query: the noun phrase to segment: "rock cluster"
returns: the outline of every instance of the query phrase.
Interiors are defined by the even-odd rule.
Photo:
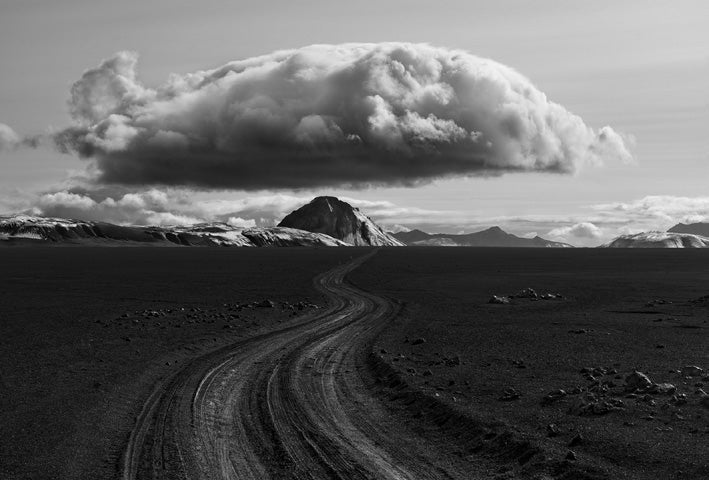
[[[488,302],[491,304],[510,304],[513,299],[524,299],[532,301],[545,300],[551,300],[564,299],[563,295],[556,293],[547,292],[539,294],[535,289],[527,287],[514,294],[508,295],[492,295]]]

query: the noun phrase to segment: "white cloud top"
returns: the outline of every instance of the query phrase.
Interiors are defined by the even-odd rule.
[[[238,189],[299,188],[341,185],[407,185],[450,176],[493,175],[517,171],[572,173],[585,164],[597,164],[607,159],[629,160],[631,156],[621,136],[608,126],[595,131],[580,118],[550,100],[526,78],[507,66],[462,51],[408,43],[317,45],[231,62],[216,69],[169,77],[167,82],[153,89],[142,85],[136,75],[137,54],[123,51],[85,73],[72,87],[70,105],[75,125],[59,133],[55,139],[62,148],[94,159],[99,182],[139,185],[156,184]]]

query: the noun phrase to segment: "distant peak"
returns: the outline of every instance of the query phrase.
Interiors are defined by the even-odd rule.
[[[494,232],[505,232],[498,226],[493,226],[489,228],[488,227],[487,231]]]
[[[319,204],[317,203],[327,204],[331,202],[340,202],[339,198],[332,196],[317,196],[309,203],[314,204]]]
[[[354,245],[385,245],[400,246],[400,242],[385,232],[365,215],[348,203],[332,196],[320,196],[315,198],[309,203],[290,213],[280,222],[279,226],[299,229],[317,233],[322,233]]]

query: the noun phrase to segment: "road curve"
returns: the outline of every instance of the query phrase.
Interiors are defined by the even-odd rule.
[[[192,360],[157,388],[145,403],[128,440],[121,465],[121,479],[334,479],[424,479],[462,478],[449,462],[439,462],[437,456],[406,428],[392,428],[384,409],[367,388],[364,361],[373,338],[396,314],[396,305],[388,300],[363,291],[346,282],[345,276],[373,255],[375,251],[317,276],[314,284],[328,299],[327,307],[302,317],[288,327],[238,342]]]

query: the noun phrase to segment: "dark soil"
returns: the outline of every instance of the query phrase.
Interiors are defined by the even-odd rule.
[[[519,462],[557,462],[560,467],[577,462],[595,466],[588,471],[612,472],[611,478],[657,478],[709,479],[709,410],[700,405],[701,389],[709,390],[709,300],[709,252],[701,250],[661,250],[408,248],[384,250],[350,276],[352,281],[362,288],[403,301],[402,317],[381,336],[374,348],[375,355],[391,366],[408,385],[461,413],[471,427],[497,425],[497,439],[515,445],[531,445],[528,458],[519,457]],[[636,370],[645,373],[656,383],[670,382],[677,388],[675,393],[627,392],[624,377]],[[555,299],[512,298],[510,304],[488,304],[491,295],[507,296],[527,288],[562,295]],[[704,367],[704,375],[689,377],[678,373],[685,364]],[[514,476],[514,468],[502,468],[500,478]],[[427,412],[413,412],[412,423]],[[402,405],[421,405],[408,398]]]
[[[21,248],[0,250],[1,273],[0,300],[0,479],[31,479],[110,478],[116,473],[122,447],[143,403],[158,381],[191,357],[264,330],[323,303],[312,288],[312,277],[362,253],[357,249],[283,248],[279,249],[223,248],[219,249],[95,248]]]
[[[556,478],[593,478],[594,472],[613,472],[609,478],[709,478],[709,409],[700,406],[699,389],[709,390],[709,252],[698,250],[600,250],[433,248],[383,249],[349,277],[359,287],[402,301],[402,314],[377,341],[371,366],[382,375],[395,374],[407,384],[389,399],[392,413],[407,416],[413,427],[431,439],[449,429],[453,438],[471,438],[470,431],[480,432],[488,447],[470,441],[449,452],[477,462],[481,454],[498,467],[496,478],[514,478],[532,464],[556,465]],[[360,254],[366,249],[284,249],[22,248],[0,250],[3,280],[0,284],[0,479],[112,478],[136,415],[156,384],[196,355],[288,322],[293,316],[323,304],[312,288],[312,277]],[[675,393],[625,392],[625,377],[637,369],[657,383],[673,383]],[[491,295],[508,296],[527,288],[562,295],[554,299],[512,298],[509,304],[488,304]],[[677,373],[686,364],[704,368],[704,376],[690,377]],[[593,465],[585,477],[572,465]],[[550,395],[561,388],[567,395]]]

